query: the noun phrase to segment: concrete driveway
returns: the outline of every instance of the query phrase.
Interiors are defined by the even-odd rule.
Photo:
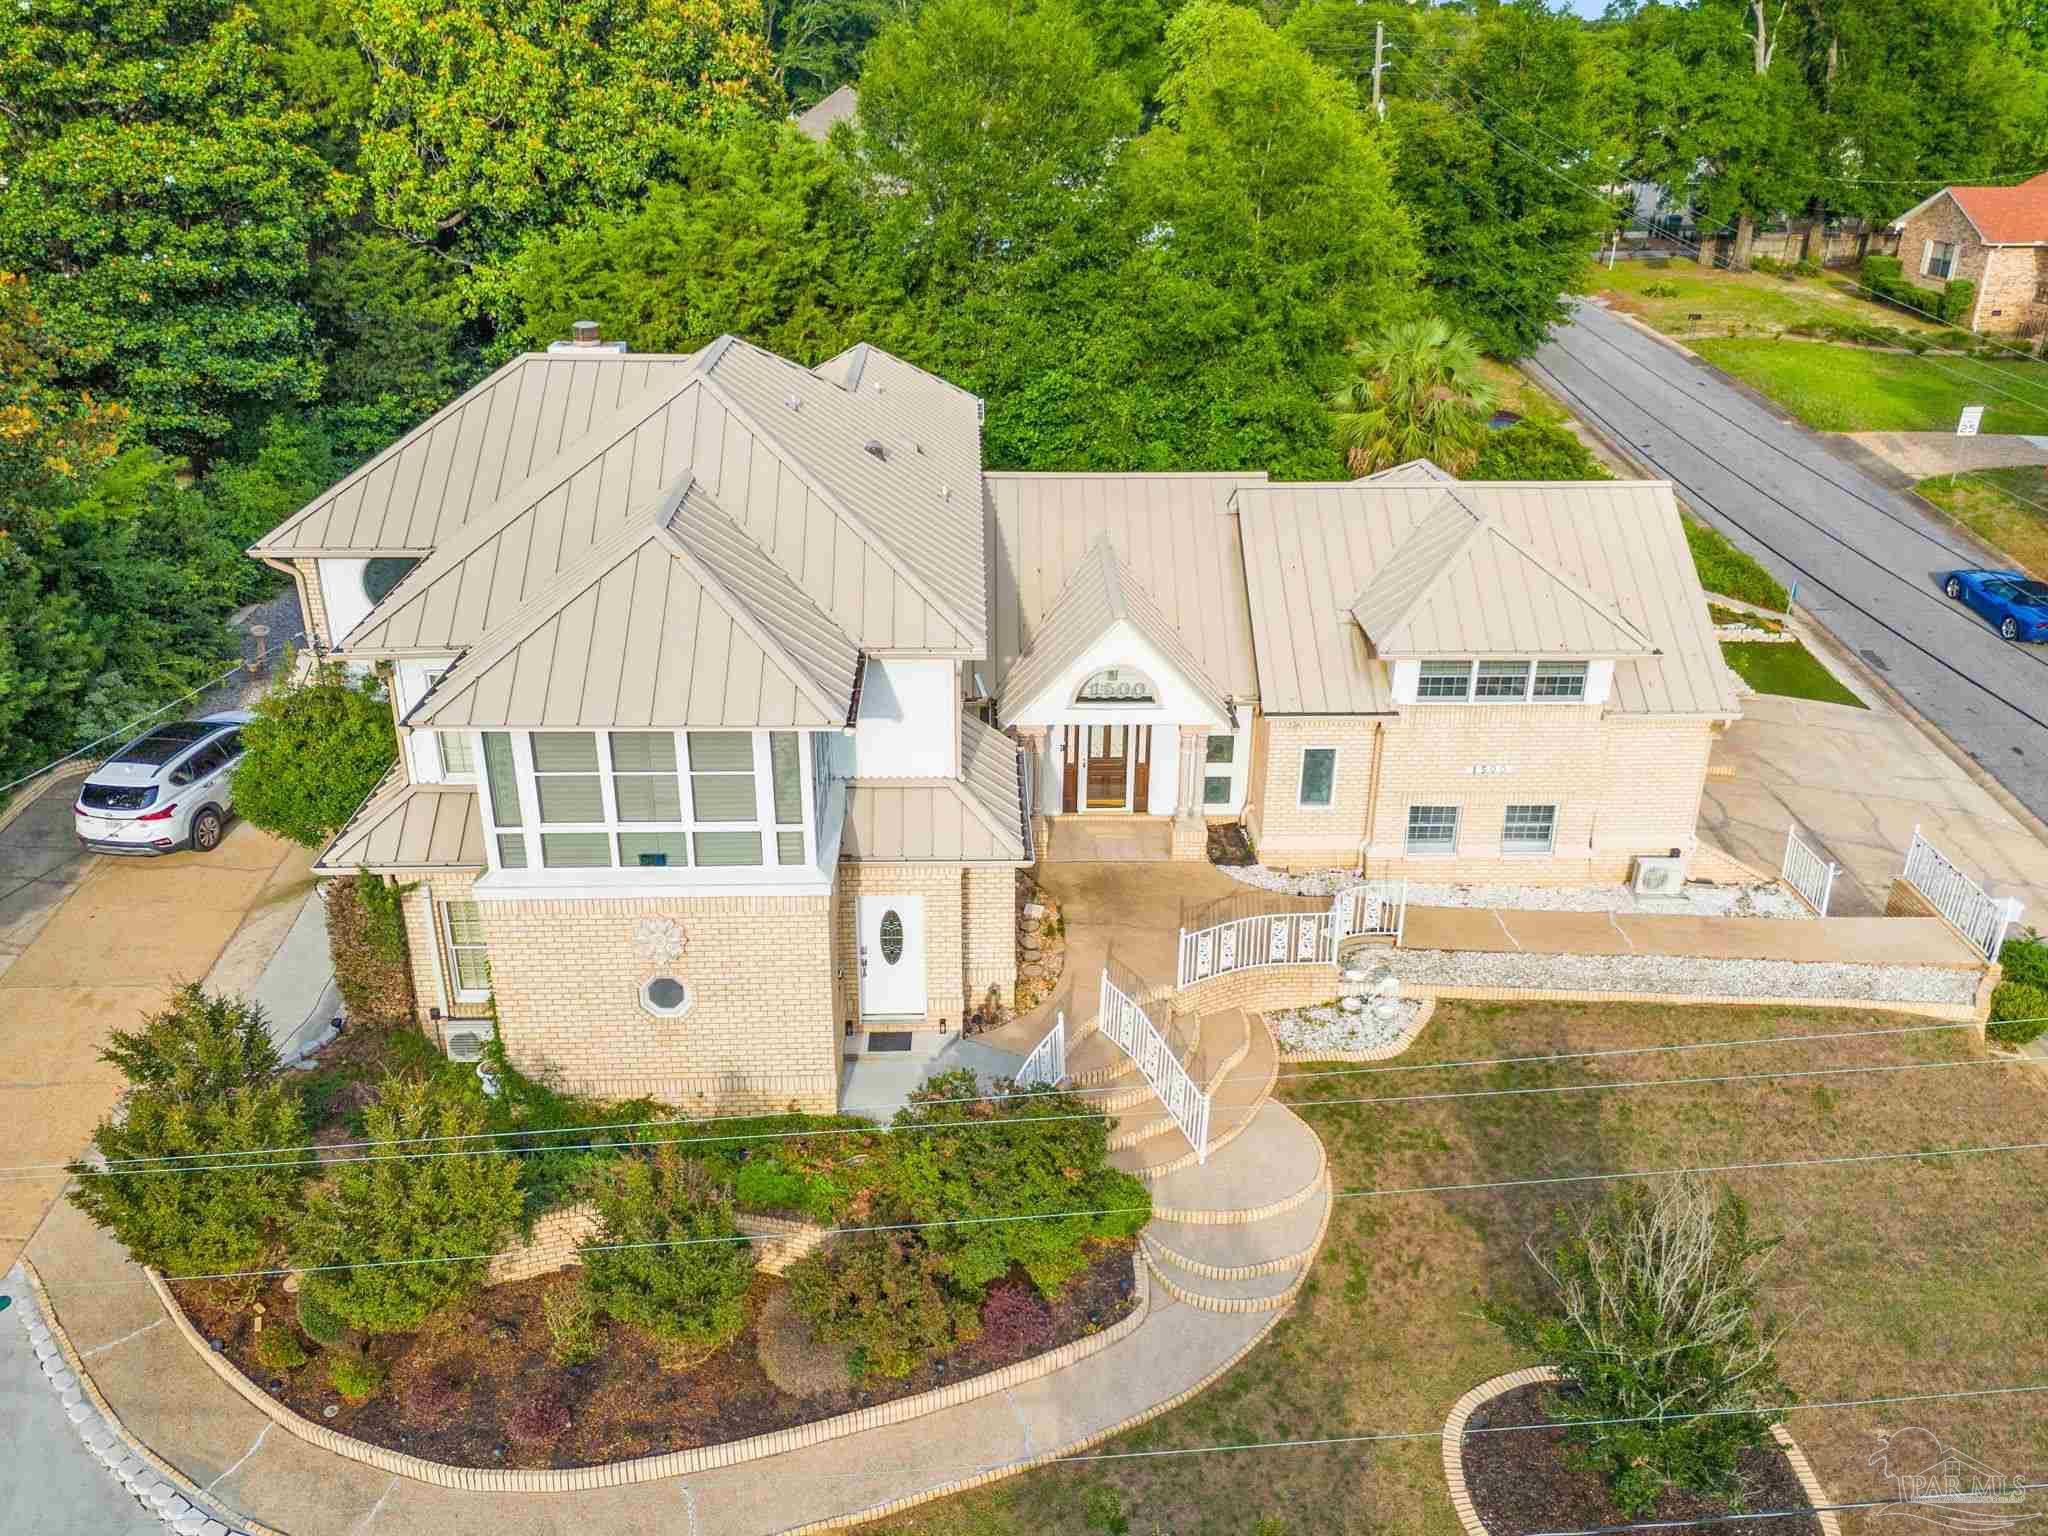
[[[1700,824],[1702,837],[1766,873],[1778,869],[1788,824],[1795,819],[1842,869],[1830,909],[1837,916],[1881,912],[1893,877],[1901,872],[1914,827],[1995,895],[2018,897],[2026,906],[2023,923],[2048,924],[2048,847],[1973,776],[1910,722],[1878,700],[1868,709],[1758,694],[1743,700],[1744,717],[1725,732],[1713,751]]]
[[[207,977],[245,921],[288,922],[311,888],[310,854],[238,821],[215,852],[129,860],[83,855],[72,838],[70,809],[77,777],[55,781],[0,828],[0,1137],[0,1167],[63,1163],[79,1154],[118,1094],[119,1076],[97,1058],[112,1029],[132,1027],[180,983]],[[61,1172],[46,1178],[0,1181],[0,1271],[10,1266],[65,1184]]]

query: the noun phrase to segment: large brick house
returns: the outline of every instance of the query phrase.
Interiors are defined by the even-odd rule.
[[[636,356],[587,342],[516,358],[279,526],[251,552],[295,577],[318,649],[386,673],[404,747],[394,772],[318,859],[319,873],[380,872],[405,880],[418,995],[436,1030],[492,1015],[511,1058],[582,1091],[720,1106],[835,1106],[842,1028],[855,1021],[946,1027],[1016,983],[1015,870],[1069,843],[1148,857],[1201,859],[1211,821],[1242,821],[1268,863],[1556,883],[1620,879],[1638,854],[1691,853],[1711,736],[1737,713],[1668,483],[1458,484],[1425,464],[1342,484],[1270,484],[1263,474],[1019,474],[982,471],[978,399],[866,345],[809,370],[729,337],[692,356]]]
[[[1900,234],[1899,256],[1906,277],[1928,292],[1939,293],[1950,280],[1965,280],[1976,284],[1975,304],[1965,323],[1974,332],[2035,336],[2048,329],[2048,171],[2013,186],[1946,186],[1896,219],[1891,227]]]

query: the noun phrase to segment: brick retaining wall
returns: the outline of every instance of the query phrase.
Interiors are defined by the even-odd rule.
[[[495,1257],[488,1268],[486,1284],[511,1283],[579,1264],[578,1245],[597,1234],[599,1223],[594,1206],[582,1203],[546,1213],[535,1221],[533,1233],[520,1247]],[[807,1223],[739,1212],[734,1223],[741,1232],[764,1240],[752,1244],[757,1269],[772,1275],[781,1275],[796,1262],[822,1245],[829,1234],[826,1229]]]

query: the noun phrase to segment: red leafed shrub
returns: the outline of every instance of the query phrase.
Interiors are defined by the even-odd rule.
[[[571,1419],[569,1404],[562,1395],[550,1390],[541,1390],[525,1398],[515,1409],[506,1425],[506,1432],[509,1438],[525,1444],[543,1444],[554,1440],[568,1429]]]
[[[444,1363],[407,1384],[401,1394],[404,1416],[412,1422],[421,1425],[441,1425],[454,1421],[467,1407],[467,1385],[456,1367]]]
[[[1005,1280],[991,1287],[982,1306],[980,1348],[993,1357],[1007,1359],[1042,1353],[1055,1343],[1055,1322],[1051,1305],[1029,1284]]]

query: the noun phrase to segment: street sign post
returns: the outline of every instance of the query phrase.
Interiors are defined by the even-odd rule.
[[[1956,429],[1956,436],[1978,436],[1985,407],[1980,405],[1972,405],[1963,407]]]

